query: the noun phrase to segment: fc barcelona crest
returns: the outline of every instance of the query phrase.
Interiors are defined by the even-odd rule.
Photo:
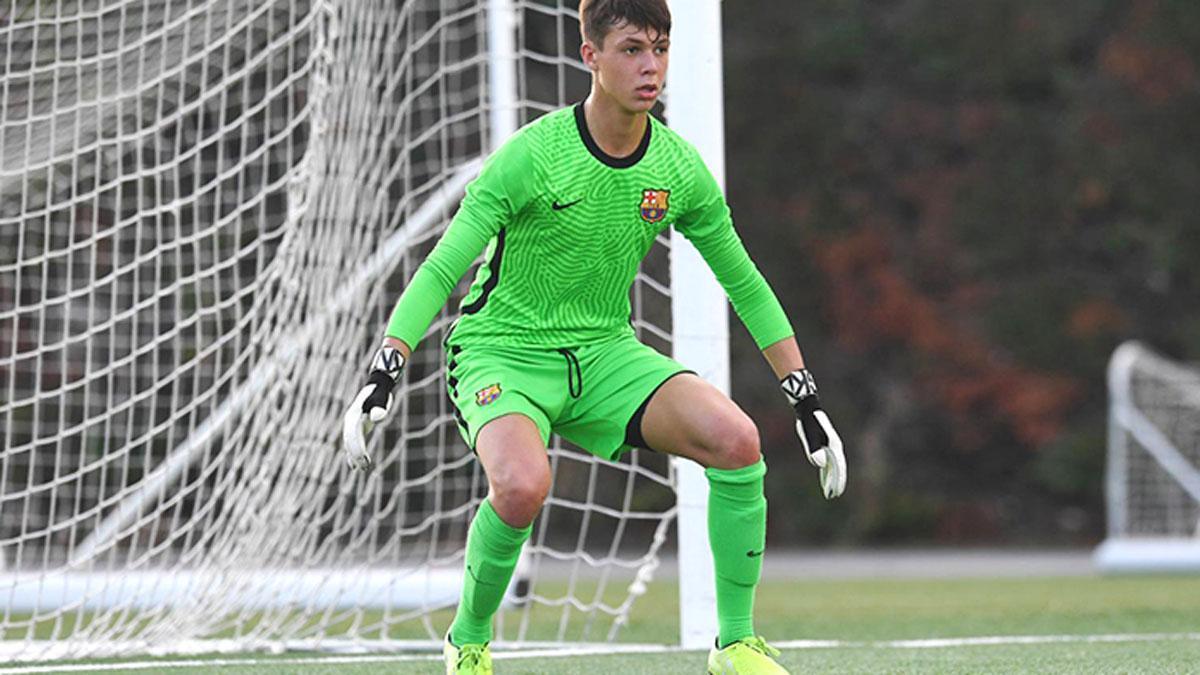
[[[479,406],[484,406],[491,403],[499,397],[501,393],[501,387],[499,383],[495,383],[476,392],[476,401]]]
[[[652,223],[656,223],[662,220],[665,216],[669,207],[668,201],[671,190],[644,189],[640,210],[641,216],[646,222]]]

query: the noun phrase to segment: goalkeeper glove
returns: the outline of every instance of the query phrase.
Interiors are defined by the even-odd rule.
[[[366,448],[366,437],[376,424],[386,419],[393,400],[392,389],[400,378],[406,360],[399,350],[385,345],[377,351],[371,361],[367,383],[359,392],[345,413],[343,420],[343,446],[347,463],[351,468],[367,472],[372,468],[373,462]]]
[[[832,425],[827,414],[821,408],[813,375],[806,368],[790,372],[781,382],[781,387],[797,414],[796,430],[810,463],[820,469],[820,481],[825,499],[832,499],[842,494],[846,484],[847,470],[842,441]]]

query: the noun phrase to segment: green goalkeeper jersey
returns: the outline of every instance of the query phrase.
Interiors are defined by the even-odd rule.
[[[747,254],[732,225],[729,209],[717,184],[693,146],[651,116],[639,148],[629,157],[615,158],[604,154],[587,130],[581,103],[546,115],[522,128],[489,158],[478,177],[469,184],[459,210],[396,304],[386,334],[415,347],[463,274],[486,245],[485,259],[460,307],[461,315],[453,332],[454,343],[544,347],[571,347],[632,333],[629,291],[640,263],[659,234],[672,225],[699,249],[760,349],[792,335],[792,329],[776,297]]]

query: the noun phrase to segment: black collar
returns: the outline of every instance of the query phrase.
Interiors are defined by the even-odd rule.
[[[644,134],[638,146],[630,155],[623,157],[614,157],[604,152],[598,145],[588,130],[584,110],[584,106],[582,102],[576,104],[574,112],[576,124],[580,135],[583,142],[591,154],[601,162],[610,167],[620,169],[632,167],[644,156],[650,144],[652,121],[648,118]]]

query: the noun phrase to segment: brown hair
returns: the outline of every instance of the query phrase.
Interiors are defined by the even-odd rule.
[[[626,24],[664,35],[669,35],[671,28],[671,16],[666,0],[580,0],[580,20],[582,33],[585,39],[592,42],[598,49],[602,48],[603,42],[609,31],[614,28]]]

